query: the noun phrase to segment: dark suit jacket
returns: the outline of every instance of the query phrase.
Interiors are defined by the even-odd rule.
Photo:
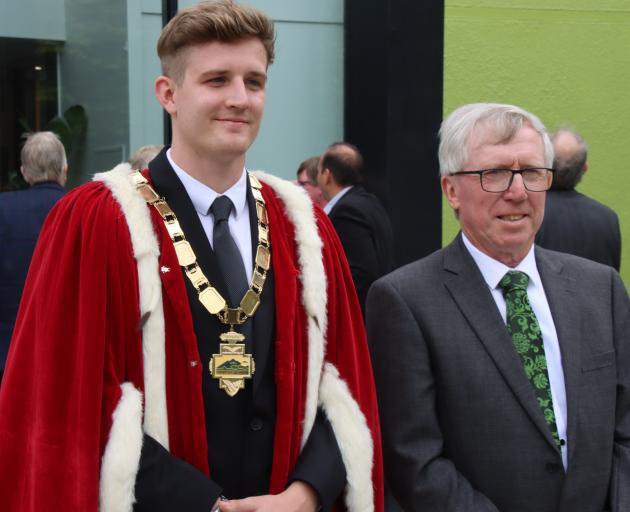
[[[43,223],[49,211],[65,192],[62,186],[55,182],[47,182],[34,185],[28,189],[0,194],[0,370],[3,369],[24,284],[34,249]]]
[[[329,217],[342,243],[350,268],[362,311],[365,312],[365,301],[369,287],[375,280],[393,269],[393,238],[392,229],[388,215],[377,197],[367,191],[361,186],[354,186],[338,201],[329,213]]]
[[[452,244],[377,281],[370,290],[367,306],[367,328],[380,405],[386,480],[396,500],[407,511],[474,512],[600,512],[608,508],[618,512],[630,510],[630,302],[619,276],[612,268],[569,255],[535,248],[536,260],[559,338],[566,389],[568,424],[568,472],[564,472],[561,459],[491,293],[476,264],[458,237]]]
[[[274,368],[274,282],[272,269],[269,274],[261,297],[262,301],[254,317],[244,326],[250,328],[246,335],[246,351],[253,354],[257,365],[253,381],[234,397],[229,397],[205,371],[202,381],[208,443],[208,451],[212,480],[208,479],[196,469],[177,459],[149,437],[145,435],[136,487],[136,511],[169,512],[174,510],[207,511],[220,493],[232,498],[267,494],[273,453],[276,412],[276,386]],[[156,193],[165,198],[175,213],[207,277],[225,298],[227,289],[217,261],[191,200],[168,161],[165,148],[148,166]],[[290,479],[306,481],[316,490],[325,509],[329,509],[345,486],[346,472],[332,428],[324,414],[320,412]],[[201,360],[208,361],[219,349],[219,336],[228,329],[201,306],[196,292],[189,280],[185,280]],[[247,197],[249,209],[252,246],[257,246],[258,234],[255,202],[250,190]],[[221,410],[221,421],[216,420],[216,410]]]
[[[576,255],[611,266],[618,271],[620,267],[621,249],[621,237],[618,216],[612,209],[574,190],[570,191],[547,191],[544,221],[536,237],[536,243],[545,248]]]

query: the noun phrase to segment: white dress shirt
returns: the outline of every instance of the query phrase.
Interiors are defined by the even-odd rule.
[[[479,251],[462,233],[463,242],[479,268],[490,290],[504,322],[506,322],[506,304],[502,290],[498,285],[503,276],[510,270],[517,270],[526,273],[529,277],[527,292],[532,308],[541,328],[551,390],[557,429],[560,439],[566,441],[561,447],[562,462],[566,471],[567,465],[567,416],[566,393],[560,348],[554,323],[539,273],[537,269],[533,244],[527,255],[515,268],[511,268]]]
[[[353,186],[347,186],[341,190],[331,198],[329,202],[325,205],[323,209],[326,214],[328,215],[332,209],[336,204],[352,187]]]
[[[251,234],[249,212],[247,201],[247,190],[248,182],[245,169],[243,169],[242,175],[236,183],[222,194],[228,196],[234,205],[229,217],[228,222],[230,233],[236,244],[242,258],[247,277],[248,283],[251,282],[253,271]],[[213,245],[213,238],[214,218],[208,211],[213,202],[220,194],[191,176],[173,161],[170,148],[166,154],[169,162],[183,185],[196,211],[211,246]]]

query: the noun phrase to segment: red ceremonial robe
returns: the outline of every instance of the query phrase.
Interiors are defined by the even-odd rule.
[[[29,271],[0,393],[0,511],[130,511],[143,431],[153,436],[178,457],[209,473],[201,379],[206,364],[201,365],[184,283],[172,243],[159,215],[138,196],[125,164],[70,192],[52,211],[43,228]],[[341,245],[327,217],[290,183],[261,173],[262,192],[267,204],[276,287],[276,352],[277,413],[270,493],[281,493],[311,428],[318,407],[322,407],[333,427],[348,476],[344,504],[349,511],[383,510],[383,485],[378,412],[361,314]]]

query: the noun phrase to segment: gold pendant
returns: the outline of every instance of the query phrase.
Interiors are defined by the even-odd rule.
[[[219,379],[220,389],[224,389],[228,395],[232,397],[245,387],[245,379],[251,379],[255,369],[255,363],[251,354],[246,354],[244,343],[245,337],[241,334],[231,330],[220,335],[220,354],[214,354],[209,363],[209,370],[214,379]]]

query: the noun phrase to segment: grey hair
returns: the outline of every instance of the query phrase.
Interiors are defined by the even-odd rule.
[[[21,150],[21,156],[22,172],[26,181],[30,184],[45,181],[56,181],[61,182],[67,163],[66,153],[63,145],[59,137],[54,133],[50,131],[43,131],[29,134]]]
[[[482,103],[475,103],[462,106],[453,111],[442,123],[439,133],[440,141],[438,153],[440,169],[440,175],[445,176],[463,170],[468,158],[468,143],[473,132],[479,125],[489,130],[497,144],[508,142],[514,137],[524,124],[528,124],[538,132],[541,136],[544,148],[544,166],[551,167],[554,156],[553,146],[545,127],[538,117],[517,106],[506,104]]]
[[[148,167],[148,165],[160,152],[164,146],[163,144],[151,144],[142,146],[139,148],[129,157],[128,162],[131,165],[132,169],[139,170],[143,170]]]
[[[552,189],[557,190],[573,190],[580,181],[585,171],[588,150],[586,142],[578,132],[572,127],[568,125],[562,125],[550,138],[555,145],[558,136],[565,133],[573,136],[577,144],[576,150],[570,154],[555,154],[553,166],[556,171],[552,185]]]

